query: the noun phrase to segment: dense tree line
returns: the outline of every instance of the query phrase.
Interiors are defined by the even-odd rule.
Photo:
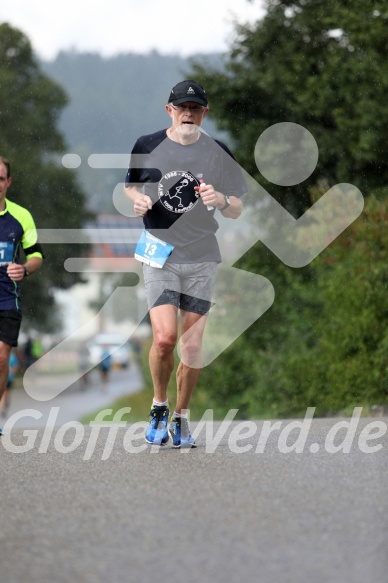
[[[237,27],[235,42],[224,62],[224,67],[209,69],[196,63],[192,72],[206,87],[212,104],[211,114],[218,127],[230,134],[237,160],[297,218],[333,184],[344,182],[355,184],[365,196],[365,209],[359,218],[310,265],[296,270],[285,266],[259,242],[237,263],[238,267],[266,276],[274,284],[276,296],[273,306],[224,354],[204,371],[200,390],[208,394],[207,404],[222,410],[237,407],[240,416],[301,414],[309,406],[315,406],[319,414],[332,413],[359,405],[387,404],[388,398],[388,318],[387,287],[388,282],[386,221],[388,217],[388,164],[386,130],[388,123],[387,89],[388,83],[388,38],[386,32],[388,14],[385,1],[345,0],[267,0],[267,15],[254,25]],[[267,127],[283,121],[301,124],[313,134],[319,147],[319,161],[316,169],[305,184],[292,187],[281,187],[268,183],[258,171],[253,154],[257,139]]]

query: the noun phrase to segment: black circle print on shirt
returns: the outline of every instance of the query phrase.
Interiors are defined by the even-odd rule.
[[[199,199],[199,195],[198,191],[194,190],[194,186],[199,186],[199,181],[191,172],[187,171],[176,170],[166,173],[159,182],[158,189],[159,198],[164,207],[168,210],[175,213],[183,213],[191,210],[197,203]]]

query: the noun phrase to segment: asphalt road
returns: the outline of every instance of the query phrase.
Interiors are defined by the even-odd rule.
[[[2,498],[0,540],[0,583],[103,583],[172,581],[222,583],[257,581],[261,583],[386,583],[388,576],[388,467],[387,418],[360,419],[352,435],[348,428],[336,429],[339,419],[314,419],[304,443],[298,441],[302,431],[285,420],[278,426],[258,423],[242,426],[234,421],[218,443],[211,438],[222,425],[208,426],[199,433],[197,450],[178,451],[169,447],[152,449],[144,444],[138,428],[131,426],[110,428],[72,425],[27,432],[17,427],[1,438],[0,453]],[[376,445],[381,447],[373,453],[366,451]],[[301,452],[291,451],[298,444]]]

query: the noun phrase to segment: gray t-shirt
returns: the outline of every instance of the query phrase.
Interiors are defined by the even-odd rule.
[[[145,228],[155,236],[173,245],[174,249],[168,261],[178,263],[221,261],[219,248],[215,235],[219,225],[215,218],[215,209],[209,210],[203,203],[194,187],[200,185],[200,181],[210,184],[218,191],[226,195],[240,197],[248,190],[241,169],[226,146],[201,132],[199,139],[191,145],[182,145],[169,139],[165,129],[153,134],[140,137],[136,142],[132,152],[130,164],[126,177],[126,185],[135,185],[153,200],[152,210],[148,211],[143,220]]]

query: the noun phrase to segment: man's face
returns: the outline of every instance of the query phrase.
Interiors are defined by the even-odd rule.
[[[166,107],[169,114],[172,119],[173,125],[180,136],[184,138],[188,138],[195,135],[205,116],[208,110],[209,109],[195,102],[186,102],[179,105],[167,105]]]
[[[7,190],[10,185],[12,181],[12,178],[8,178],[7,175],[7,170],[6,166],[2,163],[0,163],[0,203],[3,207],[4,205],[4,201],[6,196]]]

